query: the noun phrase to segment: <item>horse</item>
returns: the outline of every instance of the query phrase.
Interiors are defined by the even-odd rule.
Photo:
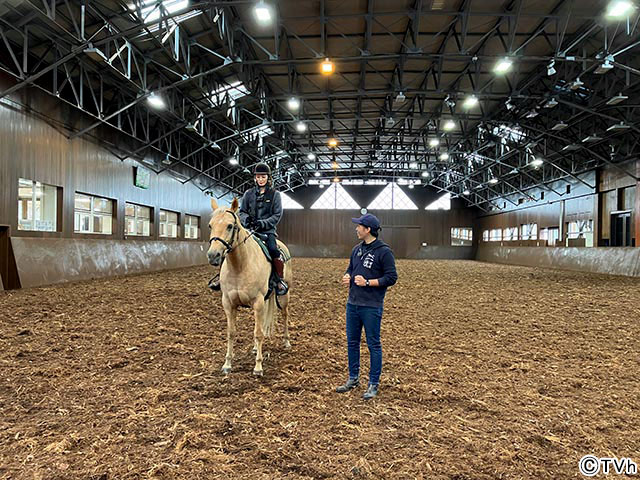
[[[222,305],[227,318],[227,348],[225,362],[222,368],[223,374],[228,375],[232,367],[234,339],[236,328],[237,309],[242,306],[252,308],[254,316],[254,342],[255,364],[253,375],[263,376],[263,357],[262,350],[264,338],[270,336],[277,320],[276,294],[275,288],[268,300],[264,300],[268,290],[272,267],[259,245],[242,225],[238,216],[238,199],[234,198],[230,208],[219,208],[215,199],[210,199],[213,213],[209,223],[210,230],[209,247],[207,254],[209,263],[214,266],[222,266],[220,272],[220,284],[222,295]],[[281,308],[284,326],[284,348],[291,348],[288,328],[290,292],[277,298]],[[284,271],[284,280],[291,286],[292,274],[291,261],[286,261]],[[289,250],[282,242],[277,241],[278,247],[290,258]]]

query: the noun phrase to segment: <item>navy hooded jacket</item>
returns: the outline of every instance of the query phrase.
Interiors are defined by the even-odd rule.
[[[398,278],[393,253],[390,247],[380,240],[376,240],[367,245],[363,242],[355,246],[352,251],[349,266],[345,272],[351,276],[348,304],[371,307],[382,307],[387,288],[395,284]],[[359,287],[354,283],[354,279],[357,275],[361,275],[367,280],[379,279],[379,287]]]

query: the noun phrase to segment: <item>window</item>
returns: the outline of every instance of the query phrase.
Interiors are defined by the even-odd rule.
[[[283,192],[281,192],[282,208],[285,209],[301,209],[305,208],[303,206],[288,195]]]
[[[489,237],[489,241],[493,242],[502,240],[502,230],[500,229],[491,229],[490,232]]]
[[[451,246],[468,246],[472,245],[472,228],[464,227],[452,227],[451,230]]]
[[[130,236],[150,236],[151,212],[151,208],[139,205],[129,203],[125,203],[125,235]]]
[[[105,198],[77,193],[75,195],[74,222],[74,233],[80,233],[101,234],[108,235],[112,234],[113,212],[113,201]]]
[[[311,209],[360,209],[360,207],[344,188],[339,183],[332,183],[311,207]]]
[[[211,102],[214,107],[219,107],[229,99],[230,105],[235,105],[235,101],[240,98],[249,94],[250,93],[246,86],[239,80],[228,84],[224,84],[212,92]]]
[[[521,224],[520,229],[520,240],[537,240],[537,223],[532,223],[530,224]]]
[[[178,213],[164,210],[160,210],[159,215],[159,236],[166,238],[178,238]]]
[[[451,193],[446,193],[437,200],[428,205],[425,209],[428,210],[439,210],[437,209],[450,210],[451,208]]]
[[[388,210],[394,209],[395,210],[417,210],[418,208],[415,204],[396,183],[389,183],[371,203],[367,208],[369,209]]]
[[[185,215],[184,230],[184,237],[187,239],[196,239],[196,240],[200,238],[200,226],[199,228],[200,218],[197,216],[189,215]]]
[[[552,246],[556,245],[559,237],[559,227],[550,227],[541,230],[540,235],[540,240],[547,240],[547,245]]]
[[[567,222],[567,238],[571,239],[582,238],[586,238],[588,233],[592,233],[592,225],[593,221],[591,219],[587,220]]]
[[[135,3],[139,3],[141,8],[140,12],[141,16],[145,23],[151,23],[160,20],[161,16],[171,15],[185,9],[189,6],[189,0],[164,0],[160,1],[154,0],[143,0]],[[135,4],[132,4],[131,9],[134,10],[137,8]]]
[[[43,231],[57,231],[57,187],[44,184],[30,180],[24,179],[19,179],[18,192],[18,230]]]
[[[489,240],[489,230],[484,230],[483,233],[482,237],[484,242],[488,242]]]
[[[503,236],[503,241],[511,241],[518,240],[518,228],[516,227],[509,227],[504,229]]]

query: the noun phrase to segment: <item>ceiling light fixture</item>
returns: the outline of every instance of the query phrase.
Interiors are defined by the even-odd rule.
[[[562,121],[560,121],[554,125],[551,129],[551,130],[558,131],[566,129],[569,125]]]
[[[260,0],[257,4],[254,9],[254,13],[257,19],[261,23],[267,23],[271,22],[272,18],[271,13],[271,8],[262,0]]]
[[[332,148],[333,148],[337,147],[338,143],[338,141],[334,138],[330,138],[328,141],[328,146]]]
[[[566,151],[573,151],[578,150],[582,147],[580,145],[576,144],[570,144],[568,145],[567,145],[561,150]]]
[[[307,129],[307,124],[302,121],[300,121],[296,123],[296,130],[301,133],[306,131]]]
[[[605,105],[616,105],[628,99],[629,97],[620,93],[618,95],[614,96],[607,101]]]
[[[307,159],[312,161],[316,159],[316,155],[313,153],[308,153],[307,158]]]
[[[162,97],[154,93],[152,93],[147,97],[147,101],[149,105],[156,109],[163,109],[167,106],[166,105]]]
[[[435,138],[433,138],[429,140],[429,146],[433,147],[437,147],[440,143],[439,139]]]
[[[463,107],[468,109],[473,107],[477,105],[478,103],[478,98],[474,95],[470,95],[464,100],[463,105]]]
[[[621,19],[629,16],[633,10],[634,6],[632,2],[625,0],[615,0],[611,1],[607,8],[606,15],[607,17]]]
[[[555,64],[555,60],[553,58],[548,65],[547,68],[547,76],[551,76],[556,74]]]
[[[443,128],[446,131],[450,131],[454,129],[456,125],[455,126],[455,122],[452,120],[448,120],[444,123]]]
[[[300,102],[296,97],[292,97],[288,100],[287,105],[290,110],[295,110],[296,112],[299,108],[300,106]]]
[[[631,127],[623,122],[619,122],[621,123],[615,124],[607,128],[607,132],[614,131],[621,131],[630,129]]]
[[[599,74],[604,74],[613,69],[614,65],[613,66],[614,59],[613,55],[607,55],[602,63],[598,65],[599,66],[595,69],[594,73]]]
[[[449,158],[449,154],[446,152],[442,152],[444,153],[440,154],[439,159],[443,161],[447,161]]]
[[[513,63],[512,60],[507,57],[504,57],[498,61],[494,67],[494,72],[500,74],[508,72],[512,67]]]
[[[577,79],[572,82],[571,81],[568,85],[569,89],[574,90],[576,90],[583,86],[585,84],[580,80],[579,76]]]
[[[325,58],[321,65],[321,73],[325,75],[329,75],[333,73],[334,73],[335,68],[334,63],[329,60],[329,58]]]
[[[540,166],[544,163],[543,159],[539,158],[534,158],[529,164],[535,168],[541,167]]]

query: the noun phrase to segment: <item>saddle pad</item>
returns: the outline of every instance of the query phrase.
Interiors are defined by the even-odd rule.
[[[260,238],[256,235],[254,233],[253,237],[254,239],[258,244],[261,248],[265,256],[271,264],[272,260],[265,242]],[[286,252],[281,249],[279,249],[282,258],[284,262],[290,261],[291,257]]]

